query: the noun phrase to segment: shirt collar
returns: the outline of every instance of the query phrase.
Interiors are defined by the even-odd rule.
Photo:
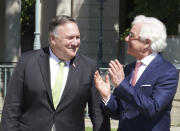
[[[58,64],[61,60],[53,53],[50,47],[49,48],[50,55],[50,59],[54,64]],[[70,61],[65,61],[66,65],[69,66],[70,65]]]
[[[146,65],[147,67],[151,62],[158,54],[157,53],[153,53],[147,56],[141,60],[142,64]]]

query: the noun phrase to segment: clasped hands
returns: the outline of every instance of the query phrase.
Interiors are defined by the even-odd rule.
[[[106,102],[110,96],[111,92],[110,86],[110,82],[109,75],[106,75],[105,77],[105,81],[103,80],[98,71],[96,71],[94,75],[94,77],[95,85],[99,92],[103,100]],[[119,86],[119,85],[124,79],[124,74],[123,67],[117,59],[113,60],[111,60],[109,64],[110,68],[108,69],[112,82],[112,83],[115,87],[115,88]]]

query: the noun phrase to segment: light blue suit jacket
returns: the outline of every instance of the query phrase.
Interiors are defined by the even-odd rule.
[[[170,113],[172,106],[172,102],[177,89],[178,81],[179,74],[175,67],[164,59],[161,54],[157,54],[159,55],[150,63],[141,76],[134,87],[131,86],[130,82],[131,75],[135,65],[135,62],[126,66],[124,70],[125,72],[125,78],[121,84],[115,89],[113,94],[112,94],[107,106],[103,105],[106,111],[111,117],[115,119],[119,119],[119,129],[117,130],[124,131],[170,131]]]

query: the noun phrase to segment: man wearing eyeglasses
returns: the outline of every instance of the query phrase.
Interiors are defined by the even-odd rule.
[[[110,87],[109,76],[107,75],[104,82],[98,72],[96,71],[94,76],[96,87],[99,91],[102,97],[103,103],[104,108],[109,115],[113,118],[119,120],[119,126],[118,131],[170,131],[170,114],[172,106],[172,102],[177,89],[178,81],[178,72],[174,66],[170,63],[164,59],[161,53],[167,46],[166,39],[167,38],[166,29],[163,23],[157,19],[152,17],[146,17],[142,15],[136,17],[132,23],[132,27],[129,34],[125,39],[128,45],[127,54],[128,54],[136,58],[136,61],[128,65],[124,69],[118,60],[112,60],[109,64],[109,71],[112,82],[115,88],[113,94],[110,93]]]

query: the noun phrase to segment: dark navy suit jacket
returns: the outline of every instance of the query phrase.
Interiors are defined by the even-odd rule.
[[[135,65],[135,62],[126,66],[124,70],[125,74],[125,78],[120,85],[116,88],[111,96],[107,106],[104,105],[105,109],[110,116],[115,119],[119,119],[119,129],[117,130],[124,131],[170,131],[170,113],[172,106],[172,101],[176,92],[177,87],[178,83],[178,76],[179,78],[178,72],[174,66],[168,62],[158,53],[158,56],[150,63],[141,76],[134,87],[130,85],[130,81],[131,75]]]

